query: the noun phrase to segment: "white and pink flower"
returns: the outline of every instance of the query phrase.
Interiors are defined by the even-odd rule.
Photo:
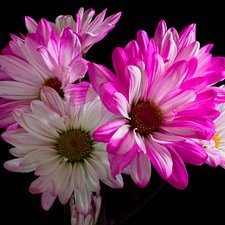
[[[79,105],[92,100],[97,96],[89,82],[82,82],[78,84],[73,84],[75,81],[84,77],[87,70],[87,63],[89,62],[82,58],[81,47],[80,41],[76,34],[68,27],[63,30],[61,39],[57,36],[54,29],[51,24],[44,19],[41,19],[38,25],[35,33],[29,33],[24,40],[14,35],[12,35],[13,40],[10,41],[8,46],[2,50],[2,55],[0,55],[0,66],[1,71],[0,76],[0,97],[3,97],[0,101],[0,108],[1,114],[0,127],[7,127],[11,129],[17,125],[12,115],[12,109],[19,108],[25,105],[27,107],[32,100],[40,99],[40,91],[43,86],[49,86],[56,90],[61,97],[68,103],[72,105]]]
[[[191,138],[196,138],[210,140],[214,134],[215,125],[212,120],[220,116],[214,105],[217,101],[225,102],[224,91],[209,86],[225,78],[224,58],[214,60],[214,65],[209,55],[207,60],[200,54],[207,54],[206,47],[199,50],[199,44],[187,42],[190,38],[185,30],[181,40],[173,29],[162,41],[156,34],[154,39],[148,39],[145,32],[138,32],[137,41],[131,41],[124,49],[117,47],[112,54],[112,58],[116,76],[105,67],[91,62],[88,71],[93,87],[100,97],[107,109],[116,115],[122,116],[123,118],[112,121],[98,128],[93,135],[95,140],[107,143],[107,150],[109,154],[109,160],[113,178],[128,166],[132,178],[136,184],[142,187],[146,186],[150,179],[152,163],[162,178],[177,188],[185,188],[188,182],[188,177],[184,162],[200,165],[205,162],[207,155],[200,145],[194,142]],[[158,28],[156,32],[164,35],[165,31]],[[172,44],[166,45],[166,41],[170,42],[170,38]],[[177,46],[182,46],[176,51]],[[166,48],[165,53],[161,48]]]
[[[76,34],[79,38],[81,43],[81,52],[85,55],[92,45],[101,40],[106,36],[109,31],[113,29],[115,25],[118,21],[121,15],[121,12],[112,15],[108,17],[104,20],[105,15],[107,9],[103,10],[100,14],[99,13],[91,23],[91,21],[94,15],[95,15],[95,11],[91,8],[84,12],[84,8],[81,7],[76,15],[76,23],[71,15],[65,16],[61,15],[56,18],[55,23],[50,22],[54,28],[57,34],[60,38],[62,36],[62,32],[65,27],[70,27]],[[30,17],[26,16],[25,18],[26,22],[26,26],[29,32],[35,33],[37,28],[37,23]]]
[[[4,163],[4,167],[9,170],[15,172],[26,172],[35,171],[35,175],[39,176],[30,186],[29,191],[34,194],[42,193],[42,205],[45,210],[49,209],[57,196],[62,204],[66,203],[74,191],[81,193],[81,196],[86,196],[79,201],[83,201],[81,205],[86,206],[86,198],[90,198],[81,191],[88,192],[98,192],[100,189],[100,180],[107,185],[113,188],[120,188],[124,185],[120,173],[115,180],[112,178],[106,150],[106,144],[97,142],[92,138],[92,134],[98,127],[107,122],[112,120],[116,117],[104,107],[99,99],[90,102],[80,106],[71,106],[61,99],[57,92],[50,87],[44,86],[40,93],[42,101],[37,100],[33,100],[30,105],[31,111],[20,109],[14,110],[13,114],[21,128],[7,131],[2,134],[2,139],[16,147],[10,149],[10,153],[17,157],[17,158]],[[87,208],[82,210],[88,210]]]
[[[215,126],[215,132],[211,140],[194,140],[203,146],[208,156],[208,157],[205,163],[209,165],[209,166],[216,167],[220,165],[221,166],[224,168],[225,168],[225,103],[223,103],[219,105],[218,104],[217,108],[220,113],[220,116],[214,120]]]

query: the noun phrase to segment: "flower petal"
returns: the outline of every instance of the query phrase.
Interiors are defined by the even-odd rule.
[[[145,142],[147,153],[152,163],[162,178],[166,180],[171,176],[173,167],[173,163],[172,158],[170,153],[165,146],[159,144],[155,142],[150,138],[146,138],[145,141]]]
[[[127,119],[118,119],[120,120],[115,120],[105,124],[98,128],[92,135],[93,138],[97,141],[106,143],[109,142],[109,141],[113,135],[120,127],[124,125],[128,122]]]
[[[188,183],[188,176],[186,168],[182,160],[173,148],[174,147],[170,146],[168,148],[171,155],[173,159],[173,171],[171,175],[167,181],[168,182],[175,187],[179,189],[185,189]]]
[[[68,184],[69,179],[71,175],[72,169],[72,164],[65,161],[60,165],[58,167],[54,173],[52,178],[51,185],[51,189],[50,191],[52,196],[54,196],[61,195],[64,191],[66,187]]]
[[[75,162],[73,165],[72,178],[73,184],[75,188],[76,191],[78,192],[82,191],[84,187],[86,182],[86,178],[84,169],[82,165],[78,162]]]
[[[108,82],[112,82],[114,81],[116,77],[110,70],[103,66],[98,64],[93,63],[89,63],[88,66],[88,71],[89,77],[95,91],[99,94],[99,88],[102,83]]]
[[[125,126],[121,126],[114,134],[110,140],[107,146],[107,152],[111,154],[114,154],[119,155],[124,154],[130,150],[133,146],[135,142],[135,138],[133,132],[136,132],[133,130],[134,131],[130,131],[130,125],[123,125]]]
[[[113,178],[115,179],[116,177],[116,175],[120,174],[123,170],[125,168],[130,165],[130,164],[134,158],[137,152],[137,146],[135,143],[129,151],[122,155],[116,155],[108,154],[108,156],[110,164],[111,173]]]
[[[148,155],[137,152],[133,160],[130,165],[129,169],[130,171],[131,177],[136,184],[140,187],[144,188],[148,183],[150,179],[151,175],[151,163],[149,158]]]
[[[36,169],[37,165],[32,165],[21,168],[19,165],[22,159],[20,158],[16,158],[18,159],[15,159],[7,161],[3,164],[4,168],[8,170],[13,172],[17,172],[24,173],[34,171]]]
[[[41,200],[41,204],[44,210],[48,211],[51,207],[54,202],[56,197],[51,195],[50,192],[49,188],[48,190],[47,190],[42,193]]]
[[[22,83],[14,81],[1,81],[0,84],[0,96],[7,99],[12,99],[16,100],[23,99],[37,99],[38,94],[38,90],[39,91],[37,87],[33,87],[24,83]]]

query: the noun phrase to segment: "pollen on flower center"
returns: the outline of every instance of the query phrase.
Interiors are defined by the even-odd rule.
[[[136,128],[137,128],[137,132],[142,135],[147,135],[154,131],[156,131],[159,125],[161,124],[162,120],[162,114],[160,109],[156,107],[155,103],[153,102],[139,102],[141,103],[134,104],[132,107],[131,112],[129,115],[131,119],[130,121],[130,125],[133,129]]]
[[[219,136],[218,133],[215,133],[213,137],[212,138],[212,139],[215,143],[215,147],[218,148],[219,148],[220,140],[222,138],[217,137]]]
[[[61,156],[67,161],[73,162],[77,161],[81,161],[87,157],[88,157],[92,150],[93,150],[93,146],[95,142],[89,133],[78,129],[79,130],[72,130],[66,131],[60,134],[56,141],[56,149]]]
[[[49,78],[43,82],[42,85],[43,86],[48,86],[52,88],[58,93],[61,98],[64,98],[64,91],[61,89],[60,89],[62,86],[61,82],[56,78]],[[39,96],[40,98],[40,94],[39,92]]]

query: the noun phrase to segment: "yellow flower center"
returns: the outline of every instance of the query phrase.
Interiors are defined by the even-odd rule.
[[[215,147],[218,148],[219,148],[220,140],[222,138],[217,137],[219,136],[218,133],[215,133],[213,137],[212,138],[212,139],[215,143]]]
[[[52,88],[58,93],[61,98],[64,98],[64,91],[61,89],[59,89],[63,86],[62,85],[60,81],[59,82],[57,78],[49,78],[43,82],[42,85],[43,86],[48,86]],[[40,98],[40,91],[38,97]]]
[[[131,109],[131,113],[129,115],[131,119],[130,121],[130,125],[133,129],[136,128],[138,133],[144,136],[149,134],[157,130],[162,121],[162,114],[160,109],[156,107],[155,103],[153,102],[140,102],[138,103],[133,105]]]
[[[71,130],[61,133],[59,137],[57,139],[55,148],[65,161],[76,162],[74,161],[79,161],[79,162],[88,157],[93,149],[93,146],[95,142],[89,133],[78,129],[79,130]]]

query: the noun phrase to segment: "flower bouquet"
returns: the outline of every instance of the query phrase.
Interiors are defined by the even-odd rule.
[[[212,167],[225,166],[224,128],[225,108],[225,88],[214,84],[224,80],[225,74],[225,57],[211,57],[212,44],[201,47],[196,38],[196,24],[191,24],[178,33],[174,27],[168,29],[165,21],[161,20],[158,24],[153,37],[149,37],[146,31],[138,30],[136,40],[132,40],[124,47],[116,47],[112,53],[113,72],[103,65],[88,61],[88,53],[93,45],[101,40],[113,29],[120,18],[121,12],[111,15],[105,19],[106,10],[104,10],[93,19],[95,12],[92,8],[87,10],[80,8],[75,19],[71,16],[58,16],[54,22],[50,22],[43,18],[38,22],[30,17],[25,16],[25,23],[28,33],[19,37],[12,34],[9,43],[2,51],[0,57],[0,128],[7,128],[0,137],[12,146],[9,151],[15,158],[4,162],[4,168],[13,172],[25,173],[32,172],[38,177],[30,184],[29,191],[33,194],[41,194],[41,205],[46,212],[51,208],[56,198],[65,206],[65,223],[74,225],[111,224],[122,224],[130,214],[135,212],[134,207],[139,208],[157,192],[166,182],[178,189],[185,189],[188,183],[188,174],[184,163],[196,165],[207,164]],[[153,189],[151,194],[145,200],[133,186],[144,188],[152,185],[150,181],[153,166],[162,179]]]

